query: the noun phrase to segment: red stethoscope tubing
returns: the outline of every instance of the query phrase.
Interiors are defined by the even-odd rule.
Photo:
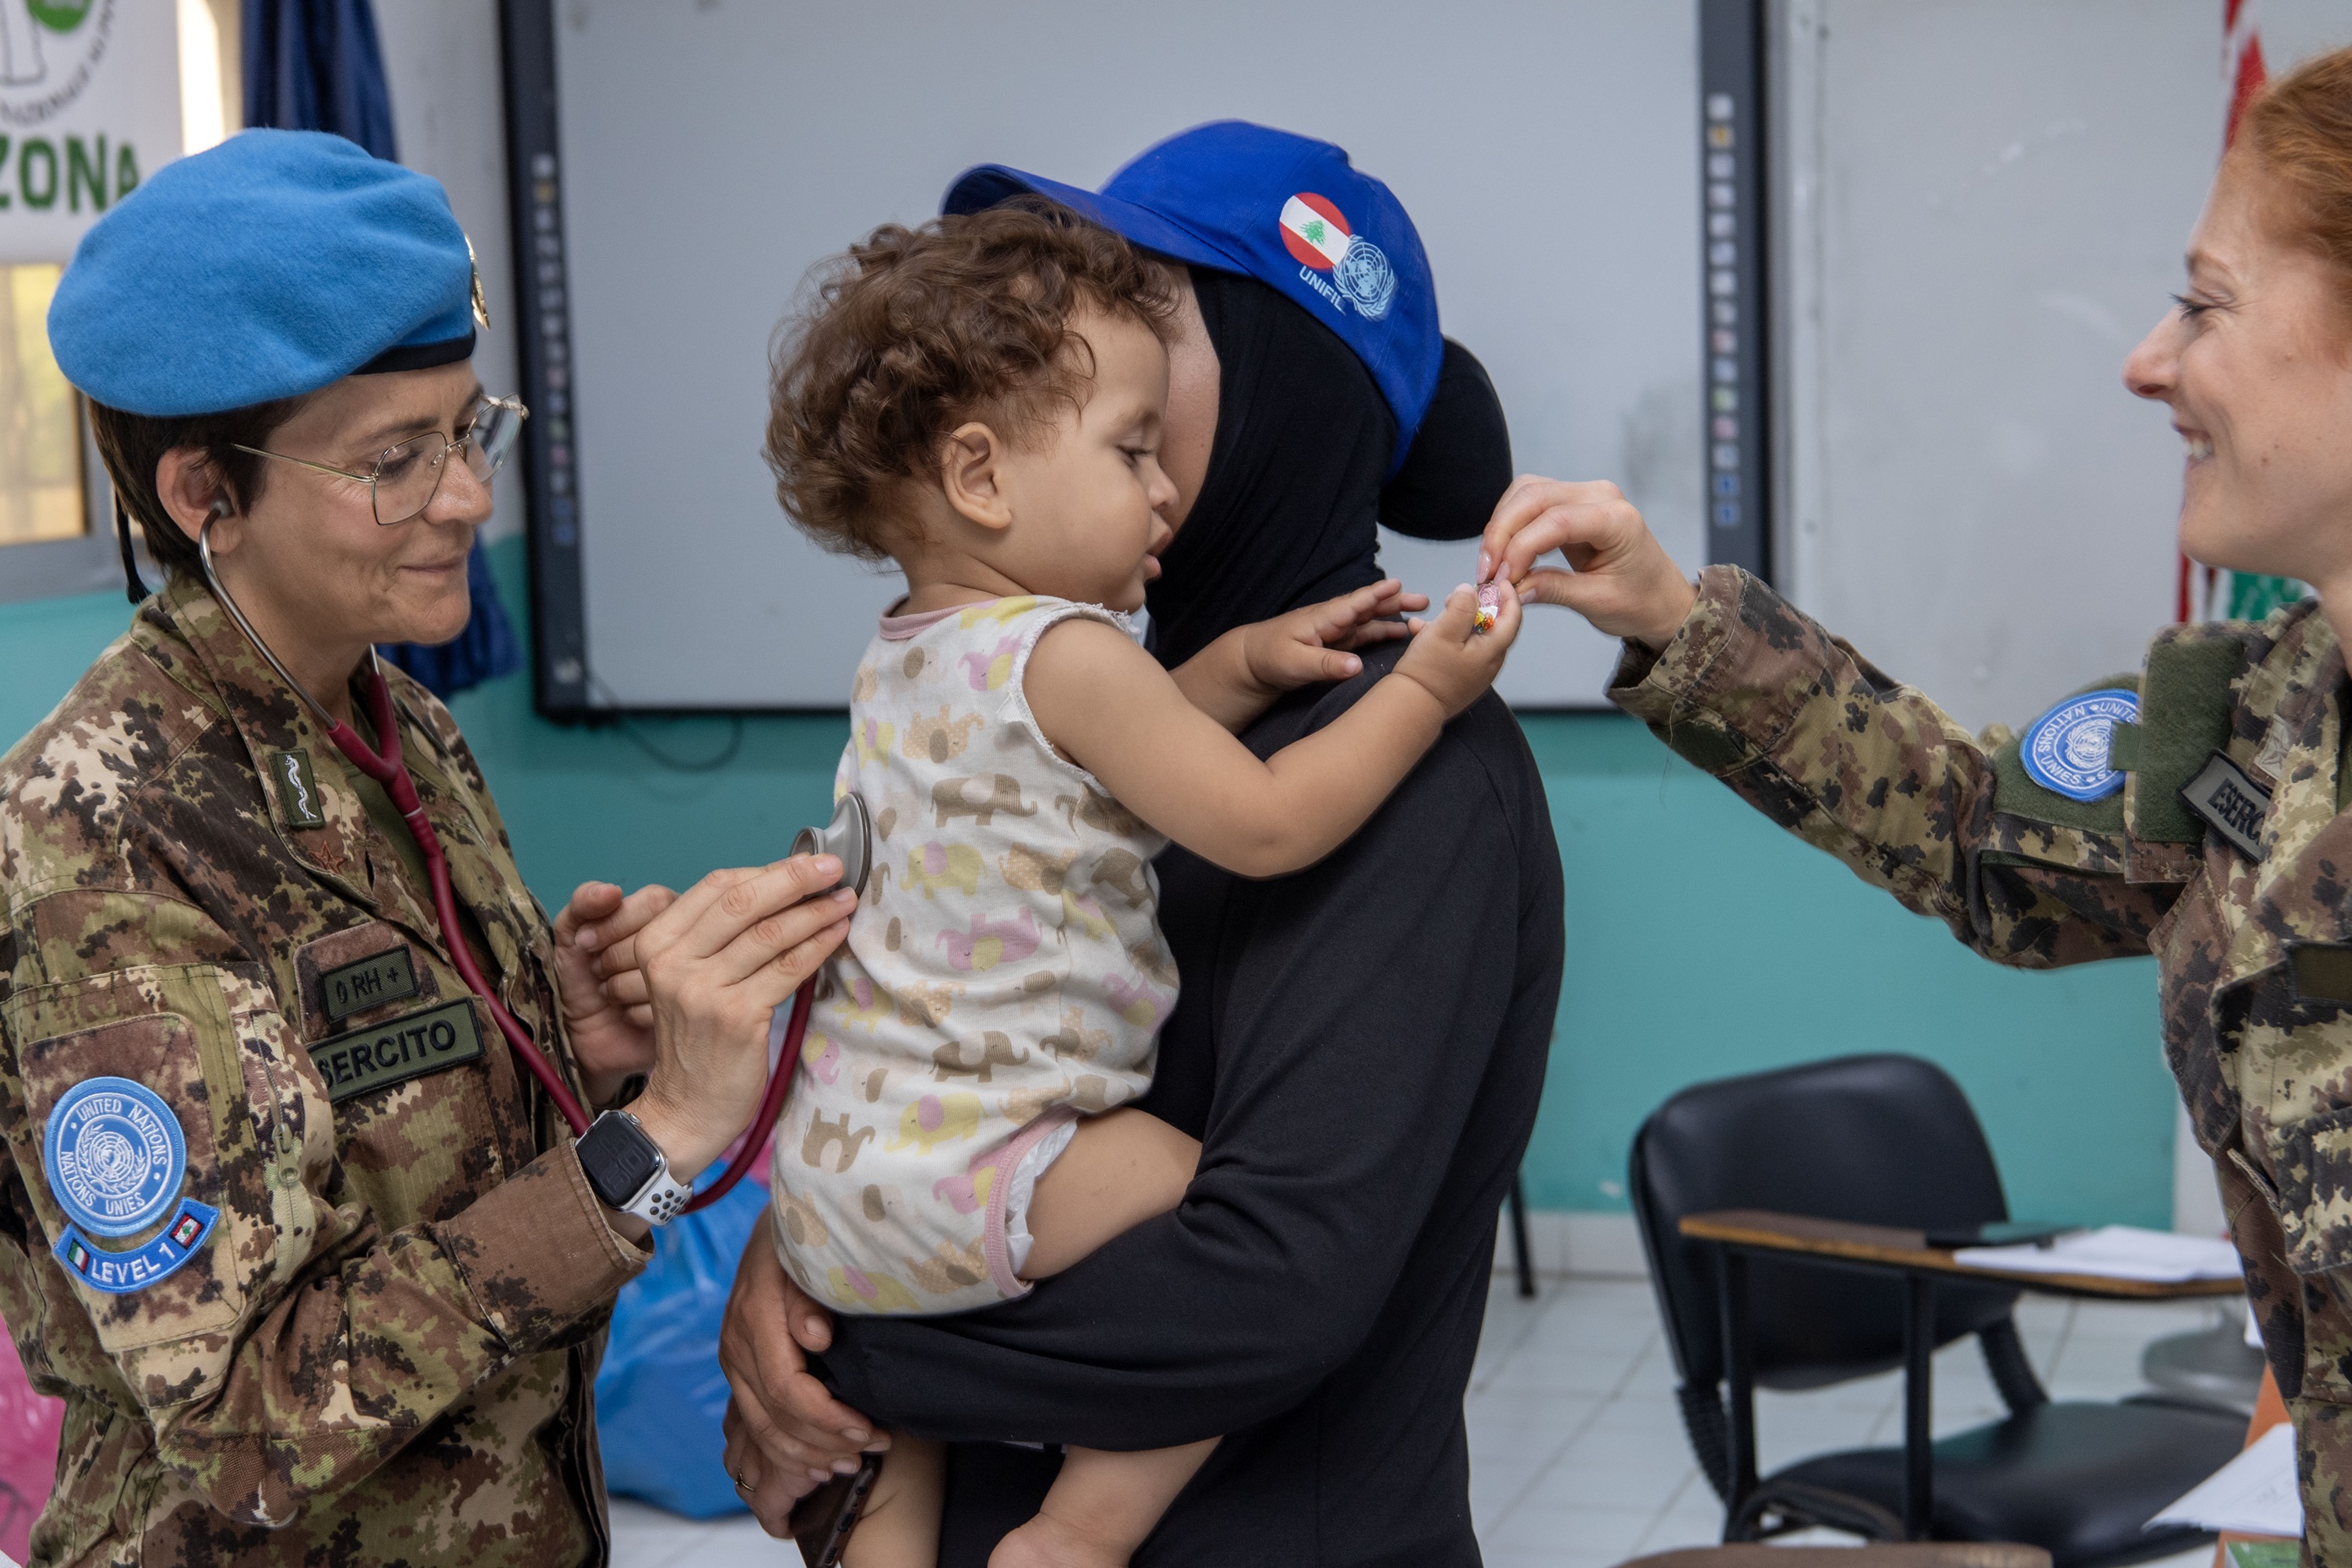
[[[489,986],[473,956],[458,916],[445,851],[404,767],[397,715],[372,648],[363,689],[372,723],[385,749],[381,754],[362,742],[350,725],[326,711],[262,640],[221,582],[209,546],[209,529],[226,510],[226,502],[217,502],[196,537],[204,574],[215,598],[255,647],[326,727],[328,737],[346,759],[385,789],[425,860],[436,912],[451,959],[472,994],[485,1005],[511,1050],[543,1088],[576,1137],[586,1132],[591,1121],[568,1086]],[[813,976],[797,990],[785,1034],[758,1113],[719,1177],[688,1201],[680,1213],[707,1207],[732,1189],[758,1161],[769,1140],[761,1133],[774,1124],[797,1065],[813,1007],[816,978]]]
[[[486,1005],[512,1052],[539,1082],[577,1137],[588,1130],[590,1120],[557,1070],[498,997],[477,965],[458,917],[446,855],[404,764],[400,731],[387,684],[378,669],[369,669],[362,688],[373,726],[384,745],[382,754],[367,745],[347,723],[335,720],[327,730],[329,738],[352,764],[383,787],[405,823],[425,864],[436,911],[452,960],[470,991]],[[721,1175],[686,1203],[681,1212],[694,1212],[719,1200],[757,1163],[767,1140],[755,1134],[774,1123],[793,1076],[813,1008],[814,977],[799,987],[776,1062],[758,1112]]]

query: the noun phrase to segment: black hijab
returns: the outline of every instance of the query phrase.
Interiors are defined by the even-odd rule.
[[[1469,352],[1448,341],[1438,388],[1402,469],[1389,479],[1397,420],[1364,365],[1339,338],[1299,306],[1255,279],[1195,268],[1192,282],[1221,368],[1218,423],[1203,486],[1148,594],[1151,648],[1164,665],[1181,664],[1225,631],[1379,581],[1377,523],[1427,539],[1467,539],[1480,531],[1511,478],[1507,432],[1492,384]]]

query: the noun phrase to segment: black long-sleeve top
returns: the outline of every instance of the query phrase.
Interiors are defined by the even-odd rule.
[[[1226,1438],[1135,1560],[1139,1568],[1165,1564],[1475,1565],[1462,1403],[1483,1319],[1499,1205],[1528,1142],[1543,1079],[1563,965],[1562,876],[1539,775],[1514,718],[1492,694],[1462,714],[1365,829],[1318,867],[1271,881],[1245,881],[1177,848],[1160,858],[1161,917],[1182,975],[1182,998],[1161,1035],[1157,1080],[1144,1108],[1203,1141],[1201,1169],[1180,1209],[1139,1226],[1015,1303],[951,1319],[844,1318],[822,1369],[845,1402],[892,1426],[962,1445],[952,1453],[942,1568],[981,1564],[1002,1532],[1032,1513],[1053,1473],[1050,1458],[993,1445],[1006,1439],[1139,1450],[1222,1435]],[[1395,662],[1395,645],[1370,654],[1356,680],[1292,694],[1243,737],[1261,757],[1331,721]]]

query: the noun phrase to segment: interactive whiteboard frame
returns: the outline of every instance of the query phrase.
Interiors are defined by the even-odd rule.
[[[1418,0],[1325,0],[1273,13],[1242,0],[1208,0],[1178,28],[1200,59],[1189,78],[1156,77],[1169,102],[1109,132],[1129,153],[1186,124],[1236,113],[1333,137],[1396,189],[1424,228],[1448,330],[1481,354],[1501,387],[1521,468],[1620,480],[1683,560],[1705,559],[1702,366],[1692,304],[1703,299],[1696,6],[1643,0],[1578,0],[1568,7],[1493,0],[1438,16]],[[836,121],[864,102],[861,132],[887,142],[943,47],[919,4],[782,12],[649,0],[502,0],[510,175],[526,399],[536,701],[562,721],[639,712],[837,710],[885,588],[812,552],[774,554],[757,525],[785,538],[782,517],[744,513],[748,468],[719,507],[698,491],[660,516],[645,501],[675,453],[635,426],[643,406],[663,416],[680,351],[612,287],[615,275],[697,293],[697,258],[660,278],[646,274],[654,243],[740,249],[744,212],[685,225],[651,192],[642,222],[615,225],[610,188],[636,176],[614,165],[616,135],[638,123],[661,129],[704,178],[714,157],[692,117],[709,102],[751,100],[740,60],[690,30],[727,25],[841,60],[873,61],[826,106]],[[923,219],[958,167],[992,158],[1090,184],[1111,171],[1103,150],[991,121],[983,91],[953,138],[958,154],[912,191],[878,192],[852,225],[827,208],[843,245],[874,222]],[[1499,689],[1520,708],[1598,708],[1617,647],[1562,613],[1535,616]],[[1383,535],[1384,565],[1438,593],[1472,574],[1472,544],[1433,546]],[[1057,47],[1078,48],[1119,20],[1066,0],[1011,18]],[[787,618],[741,626],[715,603],[747,584],[814,606],[807,628]],[[743,375],[722,366],[727,463],[756,464],[757,419],[740,419]],[[567,107],[558,66],[581,58],[629,61],[628,93],[593,79]],[[770,155],[771,185],[814,168],[841,182],[820,120],[816,142]],[[744,117],[748,133],[801,107],[782,71]],[[797,683],[768,693],[744,689],[742,668],[764,658]],[[1318,56],[1341,76],[1301,95],[1291,66]],[[690,668],[688,678],[646,679],[635,647]],[[773,326],[735,309],[729,353]],[[779,313],[810,256],[777,261]],[[1034,86],[1071,78],[1070,58],[1036,63]],[[604,31],[604,56],[577,56],[591,30]],[[1132,97],[1097,86],[1090,104]],[[1507,213],[1499,185],[1524,198]],[[816,634],[824,615],[845,629]]]

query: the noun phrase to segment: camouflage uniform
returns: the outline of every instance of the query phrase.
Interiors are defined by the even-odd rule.
[[[198,582],[176,575],[42,724],[0,761],[0,1309],[36,1387],[68,1402],[57,1489],[31,1542],[34,1563],[579,1564],[608,1556],[591,1388],[610,1301],[647,1256],[612,1233],[555,1116],[450,963],[428,897],[369,817],[341,756]],[[96,1291],[52,1256],[65,1216],[44,1173],[43,1127],[62,1093],[99,1074],[128,1078],[160,1093],[184,1131],[187,1195],[220,1211],[215,1229],[176,1272],[128,1295]],[[446,710],[406,677],[389,671],[415,784],[441,837],[486,970],[515,1015],[579,1082],[562,1036],[548,924],[524,888],[485,783]],[[480,1058],[335,1099],[309,1046],[456,1002],[472,1014]],[[388,953],[408,955],[413,986],[387,961],[364,967],[401,995],[332,1010],[320,977]],[[262,763],[289,751],[308,754],[322,826],[309,826],[300,788],[265,788]]]
[[[1979,740],[1742,571],[1715,566],[1701,575],[1699,602],[1675,638],[1655,655],[1632,645],[1609,694],[1678,752],[1786,827],[1997,962],[2031,969],[2152,952],[2159,959],[2164,1043],[2200,1142],[2212,1158],[2270,1359],[2300,1437],[2308,1561],[2352,1564],[2352,814],[2341,816],[2347,687],[2345,658],[2326,620],[2305,602],[2261,621],[2168,627],[2153,643],[2142,675],[2100,683],[2140,690],[2140,725],[2116,731],[2116,765],[2131,764],[2122,795],[2085,805],[2040,787],[2017,763],[2018,742],[1996,731]],[[2173,785],[2216,750],[2273,795],[2255,860],[2186,812]]]

